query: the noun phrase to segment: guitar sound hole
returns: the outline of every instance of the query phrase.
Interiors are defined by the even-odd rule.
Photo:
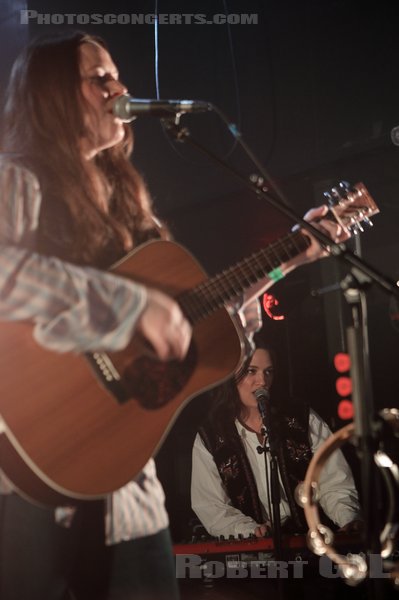
[[[197,363],[197,352],[193,341],[184,360],[180,361],[176,360],[165,362],[147,356],[143,356],[137,359],[126,368],[123,377],[125,385],[131,393],[129,396],[135,399],[143,407],[150,410],[159,408],[165,405],[170,401],[181,391],[188,381],[192,374]]]

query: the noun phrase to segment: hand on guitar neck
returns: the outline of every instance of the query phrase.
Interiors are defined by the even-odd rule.
[[[352,235],[363,231],[362,224],[372,225],[370,217],[378,213],[379,209],[363,184],[359,183],[352,187],[346,182],[340,182],[339,185],[323,194],[329,203],[310,210],[305,214],[304,219],[330,237],[333,242],[338,243],[344,242]],[[306,238],[311,242],[302,251],[292,252],[288,250],[289,260],[280,263],[280,267],[276,269],[278,277],[270,278],[270,272],[268,278],[261,280],[246,290],[244,298],[244,305],[260,295],[273,285],[274,281],[286,275],[296,267],[324,257],[328,255],[328,249],[322,248],[318,241],[307,231],[294,227],[294,231],[301,234],[302,238]],[[287,252],[287,239],[282,243],[278,241],[274,246],[274,250]]]
[[[321,206],[311,209],[304,215],[304,219],[330,237],[333,242],[338,243],[345,241],[351,236],[349,230],[342,225],[338,221],[325,218],[329,212],[329,208],[326,204]],[[285,262],[280,265],[282,276],[285,276],[297,267],[324,257],[328,256],[328,250],[322,248],[319,242],[307,231],[301,229],[301,233],[307,237],[311,243],[304,251]],[[274,284],[274,280],[268,277],[258,282],[247,290],[244,296],[244,306],[248,305],[255,298],[261,295]]]
[[[340,243],[345,241],[350,238],[350,231],[337,221],[325,218],[329,212],[329,208],[326,204],[321,206],[311,209],[304,215],[304,219],[309,222],[315,227],[331,238],[334,243]],[[299,265],[315,261],[316,260],[328,256],[328,249],[322,248],[320,244],[310,233],[305,230],[300,231],[311,240],[311,245],[302,253],[287,263],[288,267],[286,272]]]

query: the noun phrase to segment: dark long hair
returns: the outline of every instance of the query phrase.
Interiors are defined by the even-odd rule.
[[[160,236],[167,235],[154,221],[149,196],[143,180],[129,160],[133,145],[131,129],[126,124],[124,139],[114,147],[101,151],[94,160],[100,176],[111,190],[110,209],[106,215],[98,206],[94,190],[80,153],[80,139],[88,134],[83,117],[84,98],[81,92],[81,81],[79,65],[81,44],[92,42],[107,48],[103,39],[78,31],[39,39],[30,44],[20,55],[14,64],[6,95],[2,139],[3,150],[14,155],[18,161],[34,171],[39,180],[44,201],[49,205],[63,203],[62,209],[69,217],[72,229],[71,259],[89,264],[95,261],[99,248],[104,247],[111,237],[123,248],[127,230],[132,237],[135,245],[147,231],[157,229]]]
[[[241,380],[247,374],[254,352],[259,349],[269,352],[274,368],[276,365],[275,353],[272,347],[267,344],[260,335],[255,335],[253,343],[254,348],[245,361],[235,376],[231,378],[226,382],[215,388],[210,392],[211,398],[211,406],[207,417],[214,429],[229,437],[234,429],[234,422],[242,413],[242,405],[237,385]]]

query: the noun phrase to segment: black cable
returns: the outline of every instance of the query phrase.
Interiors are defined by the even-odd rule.
[[[241,118],[241,112],[240,97],[236,62],[234,52],[233,41],[231,31],[231,26],[226,18],[228,42],[233,72],[233,82],[235,93],[238,127],[240,130]],[[158,7],[158,0],[154,0],[154,60],[154,73],[156,92],[156,99],[161,99],[160,93],[159,76],[159,30]],[[189,159],[179,151],[167,133],[164,122],[161,119],[161,124],[163,132],[173,150],[181,159],[194,166],[201,166],[201,164]],[[226,160],[233,152],[237,146],[238,142],[237,138],[234,137],[231,148],[221,157]],[[225,14],[228,15],[228,9],[226,0],[222,0]]]
[[[270,523],[272,528],[274,529],[274,522],[272,509],[271,504],[271,492],[270,477],[269,460],[269,456],[270,456],[269,452],[270,451],[265,449],[264,455],[265,461],[266,484],[267,497],[268,509]]]

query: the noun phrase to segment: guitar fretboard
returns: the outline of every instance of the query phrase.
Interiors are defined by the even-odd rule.
[[[298,231],[289,234],[241,261],[232,267],[207,280],[190,290],[183,292],[178,298],[179,303],[186,316],[193,324],[210,315],[226,303],[238,297],[247,289],[283,263],[293,258],[305,250],[311,243],[308,237]]]

